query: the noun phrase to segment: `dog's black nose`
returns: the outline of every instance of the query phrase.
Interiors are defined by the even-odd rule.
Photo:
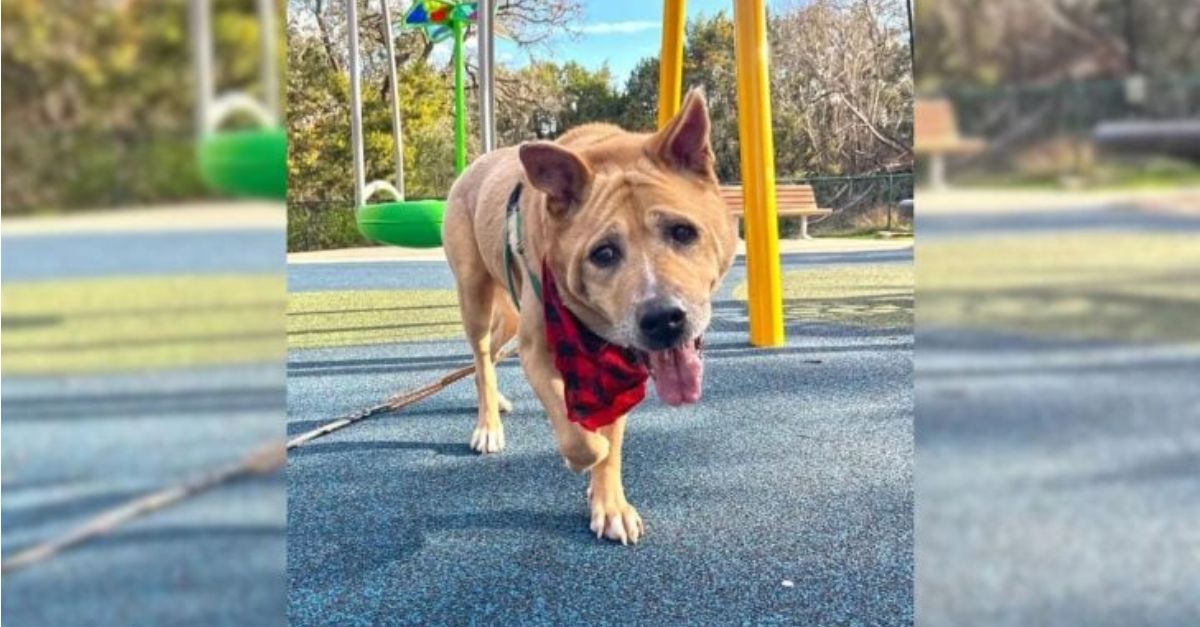
[[[687,318],[685,310],[674,300],[652,300],[640,306],[639,311],[639,325],[643,339],[648,348],[652,350],[660,350],[676,346],[682,338],[687,326]]]

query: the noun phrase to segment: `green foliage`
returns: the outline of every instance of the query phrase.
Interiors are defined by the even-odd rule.
[[[610,71],[606,66],[596,71],[591,71],[575,62],[569,62],[559,68],[557,79],[562,87],[565,105],[560,116],[558,128],[564,130],[593,121],[615,121],[620,119],[625,105],[624,99],[612,86],[613,79]]]
[[[643,131],[651,131],[656,127],[659,81],[659,64],[656,58],[642,58],[635,66],[625,84],[624,101],[624,110],[620,120],[620,125],[630,130]]]
[[[713,123],[711,133],[718,177],[721,181],[732,182],[741,180],[736,87],[736,61],[734,51],[734,31],[732,18],[723,11],[707,18],[698,18],[689,22],[684,53],[683,86],[702,86],[705,90]],[[776,145],[777,153],[782,146]]]
[[[549,139],[557,136],[569,128],[591,122],[619,122],[625,107],[625,99],[613,86],[613,77],[607,66],[593,71],[573,61],[562,64],[539,60],[517,70],[498,68],[496,131],[501,145],[511,145],[531,139]]]
[[[3,0],[2,152],[5,171],[2,206],[5,213],[51,212],[66,209],[167,201],[206,195],[195,168],[194,125],[195,92],[186,26],[186,3],[138,0],[116,3],[99,0]],[[257,80],[259,56],[258,26],[252,2],[217,0],[212,3],[217,72],[220,90],[254,84]]]
[[[325,53],[315,40],[294,39],[289,53],[289,199],[304,201],[349,201],[353,196],[353,165],[350,147],[349,78],[343,70],[331,66]],[[411,198],[444,197],[453,179],[452,84],[447,72],[439,72],[429,63],[419,59],[399,67],[399,99],[402,118],[406,195]],[[389,89],[385,75],[375,80],[364,76],[362,94],[363,131],[366,181],[381,179],[393,181],[395,168]]]
[[[365,246],[372,245],[360,233],[355,222],[353,206],[351,202],[337,202],[289,200],[287,204],[288,221],[287,226],[287,250],[294,251],[321,250]]]

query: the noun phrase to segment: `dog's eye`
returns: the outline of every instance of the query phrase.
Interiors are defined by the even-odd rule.
[[[589,255],[590,261],[595,265],[602,268],[606,268],[616,264],[620,258],[620,250],[614,245],[610,243],[606,243],[600,245],[593,249]]]
[[[689,224],[675,224],[668,228],[668,234],[671,240],[679,244],[686,245],[693,243],[698,238],[698,233],[695,227]]]

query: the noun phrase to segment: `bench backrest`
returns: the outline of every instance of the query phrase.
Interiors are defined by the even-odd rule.
[[[796,184],[776,185],[776,199],[777,205],[780,209],[789,208],[818,209],[813,189],[810,185]],[[744,192],[741,185],[727,185],[720,188],[722,198],[731,210],[740,211],[744,205]]]
[[[955,111],[950,101],[943,99],[918,99],[914,106],[915,143],[923,143],[928,141],[939,142],[956,141],[959,137]]]
[[[950,101],[943,99],[917,100],[914,106],[914,122],[915,126],[914,149],[919,154],[970,154],[984,149],[984,142],[978,138],[960,137],[954,109]]]

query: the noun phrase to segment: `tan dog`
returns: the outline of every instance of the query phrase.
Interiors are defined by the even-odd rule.
[[[526,277],[541,275],[541,260],[547,260],[563,303],[587,328],[609,342],[645,353],[660,398],[673,405],[699,400],[702,369],[696,341],[710,323],[712,295],[732,263],[736,242],[735,224],[720,197],[709,136],[710,121],[703,93],[692,89],[674,120],[658,134],[634,134],[611,125],[591,124],[572,130],[555,142],[532,142],[491,152],[477,159],[452,187],[445,216],[443,245],[456,278],[464,329],[475,358],[479,411],[470,446],[480,453],[493,453],[505,447],[500,412],[511,407],[497,389],[494,355],[519,331],[522,368],[551,420],[559,450],[571,470],[591,472],[588,492],[593,532],[623,543],[638,541],[645,529],[639,514],[626,500],[621,478],[621,451],[625,418],[592,432],[567,419],[563,381],[545,337],[542,304]],[[523,183],[519,206],[523,225],[522,234],[510,223],[506,230],[506,205],[517,183]],[[523,244],[524,256],[511,252],[513,281],[522,307],[514,308],[507,287],[505,246]]]

